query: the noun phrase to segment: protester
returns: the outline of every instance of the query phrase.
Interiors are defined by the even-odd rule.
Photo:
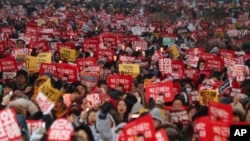
[[[192,141],[196,140],[207,141],[214,141],[227,140],[230,136],[230,125],[249,125],[250,83],[249,75],[250,45],[250,22],[249,17],[250,2],[246,0],[230,1],[215,1],[179,0],[173,1],[157,0],[142,0],[138,1],[130,0],[117,1],[113,0],[106,1],[100,0],[84,1],[74,0],[24,1],[14,0],[10,1],[2,0],[0,6],[0,84],[1,97],[0,126],[2,135],[0,140],[26,140],[35,141],[39,140],[96,141]]]

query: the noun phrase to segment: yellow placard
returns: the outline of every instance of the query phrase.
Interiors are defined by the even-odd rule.
[[[58,24],[58,18],[56,17],[52,17],[51,16],[50,21],[56,24]]]
[[[52,53],[39,53],[37,56],[37,64],[38,70],[40,68],[40,64],[43,63],[51,63],[52,57]]]
[[[31,56],[26,56],[25,61],[26,59],[25,67],[27,71],[32,72],[37,72],[38,71],[37,68],[37,57]]]
[[[152,84],[152,80],[150,79],[145,79],[144,82],[144,87],[145,89],[147,85]]]
[[[200,90],[199,93],[199,101],[200,105],[208,105],[208,102],[211,101],[218,102],[218,90]]]
[[[170,52],[174,59],[177,59],[180,55],[179,51],[176,45],[174,44],[175,45],[171,45],[169,49]]]
[[[67,59],[67,61],[74,62],[76,61],[76,50],[74,49],[64,48],[60,48],[59,53],[60,51],[60,59],[62,60]]]
[[[46,23],[44,19],[38,19],[38,23],[37,21],[38,25],[39,26],[44,25]]]
[[[132,75],[133,77],[137,77],[140,73],[140,68],[139,64],[119,64],[119,71],[121,74],[128,75]]]
[[[49,79],[47,79],[45,83],[41,86],[38,88],[38,91],[43,94],[50,100],[55,103],[60,98],[61,94],[61,92],[53,87],[51,83],[51,80]]]

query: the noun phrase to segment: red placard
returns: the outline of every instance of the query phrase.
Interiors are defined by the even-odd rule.
[[[89,58],[80,58],[76,60],[76,63],[78,68],[78,72],[79,72],[83,71],[86,66],[92,66],[97,65],[97,61],[96,57],[91,57]]]
[[[210,129],[207,131],[210,131],[210,135],[212,135],[208,137],[210,137],[210,141],[224,141],[228,139],[230,135],[230,127],[229,123],[225,123],[217,121],[210,121]]]
[[[193,75],[197,73],[197,70],[195,69],[185,69],[184,71],[185,77],[187,77],[191,79],[195,76]]]
[[[169,141],[168,137],[165,130],[163,129],[161,129],[157,131],[156,134],[156,141]]]
[[[88,50],[93,50],[91,51],[96,52],[99,48],[99,46],[100,42],[98,41],[99,42],[95,41],[97,42],[87,41],[89,40],[82,42],[82,47],[85,52],[90,51]]]
[[[3,33],[11,35],[14,33],[14,28],[12,27],[2,27],[1,29],[0,27],[0,32]]]
[[[73,82],[77,81],[78,78],[77,77],[78,72],[77,71],[77,66],[73,66],[69,64],[63,64],[65,63],[60,64],[54,63],[41,63],[39,71],[40,74],[44,74],[46,72],[53,73],[53,75],[59,79],[63,77],[63,76],[67,76],[69,82]]]
[[[172,60],[172,67],[173,73],[175,73],[179,74],[179,78],[182,79],[184,76],[184,69],[185,69],[183,60]]]
[[[145,141],[154,141],[156,140],[155,135],[155,133],[153,121],[151,115],[146,115],[144,116],[139,118],[135,120],[128,123],[128,124],[123,127],[123,134],[126,141],[136,141],[137,139],[137,135],[139,134],[143,134],[145,138]]]
[[[172,59],[170,58],[163,58],[159,59],[159,69],[163,75],[171,74],[172,72]]]
[[[211,70],[209,69],[213,70],[222,71],[224,68],[224,61],[222,59],[218,58],[213,58],[206,60],[205,64],[205,68]]]
[[[8,109],[2,110],[0,112],[0,134],[1,132],[0,140],[4,141],[11,140],[18,140],[22,139],[22,138],[19,126],[17,122],[15,111],[12,109],[6,108]]]
[[[71,138],[74,132],[73,126],[71,122],[70,122],[66,119],[56,119],[53,123],[48,131],[48,135],[47,140],[50,141],[71,141]]]
[[[60,64],[57,64],[56,67],[56,71],[58,78],[62,78],[63,76],[67,76],[68,78],[68,82],[74,82],[78,80],[77,74],[78,74],[77,70],[77,66],[75,64],[74,66],[69,64],[65,64],[64,63]]]
[[[138,36],[136,36],[130,35],[132,36],[126,35],[128,36],[124,35],[126,36],[119,36],[118,39],[119,40],[122,42],[127,42],[132,43],[130,42],[137,41],[138,40]]]
[[[192,67],[197,68],[198,63],[199,59],[199,57],[191,55],[187,55],[187,61],[188,65]]]
[[[220,103],[210,101],[208,105],[209,115],[210,120],[213,121],[218,121],[226,123],[231,123],[232,121],[232,109],[231,105],[228,105]]]
[[[75,44],[71,43],[57,43],[57,50],[60,50],[60,48],[66,48],[71,49],[75,49]]]
[[[219,52],[221,59],[224,59],[224,57],[230,58],[234,58],[235,56],[235,51],[228,50],[222,49],[220,49]]]
[[[133,50],[147,50],[148,48],[148,43],[145,41],[133,41],[132,44]]]
[[[201,59],[206,60],[206,61],[210,59],[216,59],[218,57],[215,55],[210,53],[206,53],[204,51],[201,55]]]
[[[97,58],[101,59],[102,58],[107,58],[107,62],[108,60],[109,62],[114,61],[114,51],[109,49],[98,49],[97,52]]]
[[[13,57],[8,57],[6,58],[0,59],[0,70],[3,72],[15,71],[14,72],[18,70],[17,64],[15,58]]]
[[[45,122],[40,120],[26,120],[27,126],[28,127],[29,135],[32,135],[33,131],[37,129],[44,128],[45,128]]]
[[[132,56],[120,55],[119,58],[119,63],[122,64],[129,64],[134,63],[134,62],[136,58],[137,57]]]
[[[40,40],[42,41],[34,42],[30,42],[29,47],[29,48],[34,49],[36,49],[36,53],[40,52],[39,51],[39,49],[42,49],[44,53],[45,52],[49,51],[49,49],[50,49],[46,40]]]
[[[199,56],[197,57],[201,58],[201,56],[204,51],[204,47],[200,48],[202,47],[198,48],[196,48],[188,49],[186,50],[186,54],[193,56]]]
[[[108,35],[103,35],[102,37],[104,46],[111,47],[116,47],[117,45],[117,40],[118,42],[117,38],[118,40],[117,36],[115,36],[110,34]]]
[[[115,89],[120,85],[124,86],[123,87],[123,92],[127,92],[131,90],[133,80],[132,76],[118,75],[108,75],[107,80],[108,85],[110,88],[114,88]]]
[[[194,125],[194,132],[196,135],[196,140],[203,141],[210,141],[210,139],[209,138],[211,133],[209,132],[210,126],[210,124],[207,124],[211,121],[210,120],[208,116],[202,116],[204,117],[200,117],[195,120]]]
[[[100,106],[102,102],[101,99],[100,94],[98,93],[89,93],[91,94],[87,94],[86,98],[88,102],[89,106],[94,107]]]
[[[5,53],[6,49],[6,41],[2,40],[4,41],[0,41],[0,53]]]
[[[189,124],[189,122],[188,115],[186,110],[171,110],[170,113],[172,122],[176,124]]]
[[[167,102],[171,102],[174,98],[173,82],[171,81],[167,81],[169,82],[165,82],[153,84],[148,84],[146,88],[146,96],[147,102],[151,96],[154,100],[155,99],[160,95],[158,94],[164,94],[164,101]]]

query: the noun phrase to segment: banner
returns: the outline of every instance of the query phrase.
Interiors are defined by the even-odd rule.
[[[140,50],[147,50],[148,48],[148,43],[145,41],[134,41],[133,40],[132,45],[133,50],[139,51]]]
[[[48,141],[71,141],[71,139],[74,133],[74,129],[72,123],[67,120],[68,119],[64,119],[60,118],[61,119],[56,119],[51,126],[48,131],[47,134],[48,135],[47,138]]]
[[[217,121],[227,123],[231,123],[233,121],[232,116],[233,111],[231,105],[219,103],[210,101],[208,105],[208,107],[209,117],[211,121]]]
[[[22,138],[22,137],[18,123],[16,118],[16,114],[14,110],[9,108],[5,109],[0,111],[0,134],[1,132],[0,140],[4,141],[13,140],[21,140]]]
[[[200,90],[199,93],[199,99],[200,105],[208,105],[208,102],[211,101],[218,102],[218,91],[216,90]]]
[[[222,71],[224,68],[224,61],[222,59],[218,58],[211,58],[207,60],[206,60],[205,64],[205,68],[208,69],[219,71]]]
[[[76,61],[76,50],[74,49],[64,48],[60,48],[59,52],[60,56],[61,61],[62,60],[66,59],[67,61],[74,62]]]
[[[134,120],[134,121],[129,122],[128,124],[123,127],[123,133],[126,141],[137,141],[138,135],[144,135],[144,137],[145,141],[154,141],[156,140],[155,135],[155,130],[152,117],[150,116],[152,115],[146,115],[144,116],[143,116]]]
[[[140,69],[139,64],[119,64],[119,73],[125,75],[132,75],[133,77],[137,77],[140,73]]]
[[[163,98],[165,102],[171,102],[174,98],[173,82],[169,81],[168,82],[164,82],[153,84],[148,84],[146,88],[146,96],[147,102],[151,96],[154,100],[155,99],[160,96],[159,95],[159,94],[163,94],[164,95]]]
[[[123,92],[128,92],[130,91],[132,86],[133,80],[132,76],[116,75],[108,75],[107,79],[108,87],[116,89],[119,85],[123,87]]]

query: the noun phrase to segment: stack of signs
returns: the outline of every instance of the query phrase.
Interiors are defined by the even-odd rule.
[[[56,119],[51,126],[47,133],[48,135],[47,140],[50,141],[71,141],[71,137],[73,136],[74,130],[72,123],[70,122],[66,119]]]
[[[37,102],[41,110],[44,114],[48,114],[54,107],[56,102],[57,102],[61,95],[61,92],[53,87],[51,83],[51,80],[49,79],[41,86],[40,86],[38,90],[38,94],[36,98],[36,102]]]
[[[0,112],[0,131],[1,135],[0,136],[0,140],[4,141],[11,140],[21,140],[22,138],[19,126],[17,122],[16,116],[16,112],[15,114],[14,110],[10,109],[6,109],[1,111]]]

